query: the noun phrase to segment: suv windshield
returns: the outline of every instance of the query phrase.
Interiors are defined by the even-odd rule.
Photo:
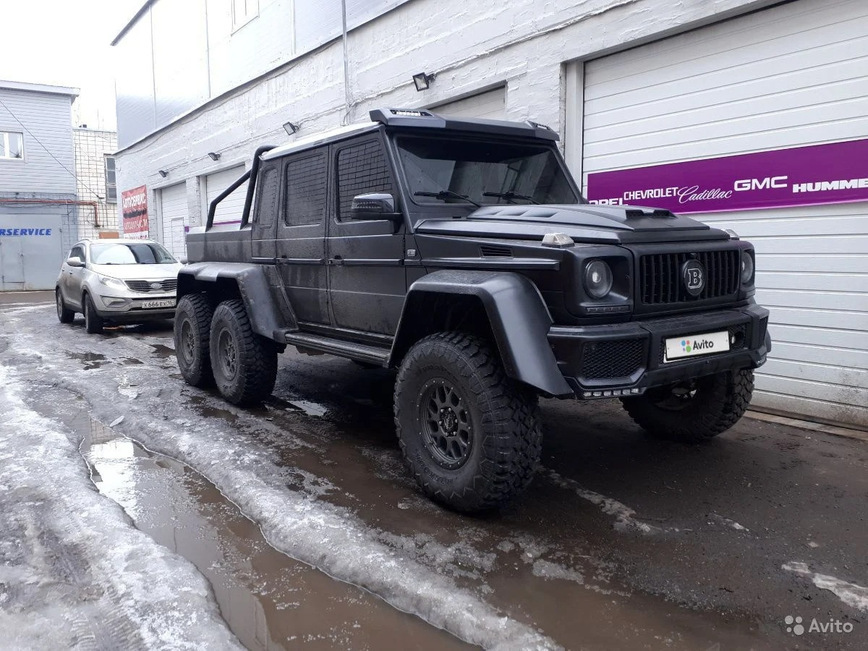
[[[416,203],[516,204],[573,204],[579,202],[579,198],[571,187],[563,168],[552,150],[544,146],[510,143],[482,140],[401,136],[396,142],[408,185],[409,193]]]
[[[174,264],[177,262],[166,249],[157,243],[136,243],[132,244],[126,243],[91,244],[90,251],[92,264],[105,265],[163,264]]]

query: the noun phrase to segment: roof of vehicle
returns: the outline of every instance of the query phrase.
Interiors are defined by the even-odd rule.
[[[75,243],[78,244],[127,244],[158,243],[154,240],[150,239],[124,238],[105,238],[91,239],[87,238]]]
[[[376,130],[382,126],[390,127],[434,129],[494,135],[527,137],[553,141],[559,140],[557,133],[548,127],[531,121],[519,122],[442,116],[423,109],[377,109],[370,112],[371,121],[341,127],[291,142],[268,151],[261,156],[262,160],[269,160],[314,147]]]

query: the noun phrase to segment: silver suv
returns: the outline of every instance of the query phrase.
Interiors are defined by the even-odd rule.
[[[74,245],[62,267],[56,285],[56,303],[58,317],[61,323],[71,323],[77,311],[84,315],[87,333],[100,333],[106,323],[117,324],[141,323],[146,321],[173,318],[175,312],[177,276],[182,266],[161,244],[150,240],[126,239],[82,240]]]

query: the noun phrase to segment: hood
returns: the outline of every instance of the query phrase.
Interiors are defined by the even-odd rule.
[[[537,239],[550,232],[560,232],[568,235],[578,242],[620,243],[728,239],[728,234],[692,219],[675,215],[669,211],[637,206],[605,206],[589,204],[569,205],[528,205],[486,206],[471,213],[466,219],[440,220],[425,220],[416,227],[418,233]]]
[[[95,273],[123,280],[163,280],[176,278],[183,265],[179,263],[175,264],[131,264],[125,265],[115,264],[107,265],[91,264],[90,269]]]

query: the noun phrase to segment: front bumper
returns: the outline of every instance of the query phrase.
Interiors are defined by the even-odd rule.
[[[548,338],[561,372],[576,395],[581,398],[606,398],[643,394],[647,389],[741,368],[756,368],[764,363],[772,345],[767,330],[769,311],[757,305],[750,305],[740,308],[601,326],[554,326],[549,329]],[[686,337],[727,330],[731,349],[723,352],[665,361],[665,339]]]
[[[138,294],[133,298],[129,295],[119,296],[104,291],[95,295],[94,301],[97,314],[104,319],[119,323],[134,323],[152,320],[170,319],[175,315],[176,294],[149,294],[145,296]]]

